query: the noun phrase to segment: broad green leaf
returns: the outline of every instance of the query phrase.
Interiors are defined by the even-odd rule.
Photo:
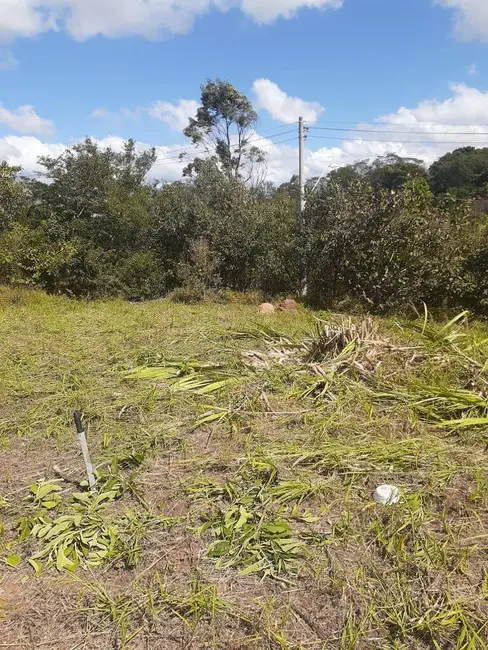
[[[273,535],[288,534],[290,533],[290,526],[285,522],[270,522],[272,523],[265,524],[262,528],[263,532]]]
[[[76,492],[78,493],[73,493],[72,497],[74,501],[84,504],[90,504],[93,498],[91,494],[92,493],[84,492]]]
[[[239,510],[240,516],[236,524],[235,525],[235,530],[240,530],[246,523],[249,519],[252,519],[253,515],[247,511],[246,510],[243,506],[240,506]]]
[[[56,484],[48,483],[46,484],[42,484],[37,486],[33,486],[31,489],[38,499],[41,500],[45,498],[48,495],[54,492],[59,492],[62,488]]]
[[[45,536],[45,540],[51,539],[59,535],[63,532],[68,528],[69,528],[73,521],[63,521],[52,526],[50,530]]]
[[[223,412],[219,410],[220,411],[208,412],[202,415],[196,422],[196,426],[199,426],[220,420],[224,418],[227,414],[227,411]]]
[[[230,543],[227,541],[219,541],[211,545],[206,554],[210,557],[221,557],[225,555],[229,552],[230,548]]]
[[[18,555],[12,554],[14,555],[9,555],[5,560],[6,564],[7,564],[12,567],[15,568],[21,563],[22,559],[20,555]]]
[[[76,567],[75,563],[65,554],[66,550],[62,547],[57,551],[56,561],[56,565],[57,569],[61,571],[61,570],[66,569],[72,572]]]
[[[433,426],[438,427],[445,427],[464,428],[480,426],[488,426],[488,417],[470,417],[454,420],[445,420]]]
[[[51,530],[52,524],[50,521],[49,523],[42,526],[38,531],[36,535],[36,537],[40,538],[41,539],[46,536],[49,531]]]
[[[40,561],[32,558],[31,558],[27,560],[28,562],[34,569],[36,577],[40,576],[42,572],[42,565]]]
[[[245,576],[253,573],[257,573],[261,571],[263,568],[264,563],[263,560],[261,560],[248,566],[241,570],[239,573],[240,576]]]
[[[59,499],[58,501],[43,501],[41,505],[42,505],[42,507],[48,510],[51,509],[55,508],[59,503]]]

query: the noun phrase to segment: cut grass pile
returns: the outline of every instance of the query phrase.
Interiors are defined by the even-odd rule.
[[[119,301],[83,303],[27,291],[0,289],[0,461],[0,648],[69,650],[190,649],[488,650],[488,330],[464,313],[447,323],[436,323],[426,311],[411,323],[306,312],[260,318],[255,307],[242,305],[176,305],[166,301],[132,304]],[[98,494],[88,492],[72,419],[74,409],[82,411],[97,477]],[[402,499],[394,506],[379,506],[370,498],[374,487],[385,483],[399,486]]]

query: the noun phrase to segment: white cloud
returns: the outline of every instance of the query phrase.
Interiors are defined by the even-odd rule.
[[[473,64],[469,65],[467,71],[469,75],[473,76],[477,74],[478,74],[478,67],[476,63],[471,63]]]
[[[107,120],[113,123],[119,123],[125,120],[135,120],[141,118],[141,116],[146,115],[165,123],[175,130],[182,131],[188,124],[189,117],[194,117],[199,106],[198,101],[181,99],[175,104],[165,101],[157,100],[147,107],[123,108],[117,111],[112,111],[102,107],[97,107],[91,113],[89,117],[100,120]]]
[[[482,144],[487,144],[486,137],[481,138],[473,137],[477,134],[487,135],[488,131],[488,93],[461,83],[450,85],[452,96],[445,100],[425,100],[419,103],[417,107],[411,108],[402,107],[395,113],[383,116],[377,119],[380,129],[387,130],[390,123],[408,132],[401,137],[412,140],[419,139],[418,134],[407,134],[413,128],[422,135],[426,135],[434,142],[445,140],[456,141],[478,141]]]
[[[400,156],[417,158],[429,164],[447,152],[471,142],[481,147],[488,145],[488,93],[462,84],[453,84],[451,88],[452,96],[444,100],[425,100],[412,108],[402,107],[394,113],[379,117],[373,124],[357,124],[357,130],[342,133],[310,129],[305,159],[306,175],[310,177],[320,175],[323,171],[365,159],[372,159],[392,152]],[[67,146],[62,144],[45,144],[33,137],[8,136],[0,140],[0,160],[5,158],[9,163],[23,166],[27,172],[36,171],[37,155],[59,155]],[[259,138],[256,133],[256,143],[268,153],[268,179],[276,183],[284,182],[297,173],[298,161],[298,152],[296,144],[273,144],[272,139]],[[156,148],[158,161],[149,174],[151,179],[177,180],[186,164],[178,159],[179,152],[186,144],[176,144],[169,146]],[[115,137],[99,139],[100,146],[111,146],[116,149],[122,148],[123,139]],[[338,138],[336,145],[320,146],[324,141],[313,138],[318,135],[328,137]],[[148,148],[149,144],[137,143],[139,151]],[[313,149],[315,144],[321,148]],[[342,134],[345,138],[341,143]]]
[[[342,7],[344,0],[241,0],[240,4],[242,11],[258,22],[263,23],[270,23],[280,17],[291,19],[301,8],[318,9],[337,9]]]
[[[324,9],[341,7],[344,0],[140,0],[0,0],[0,40],[6,40],[18,37],[29,37],[50,30],[66,31],[76,39],[83,40],[99,34],[111,38],[129,35],[139,35],[152,38],[167,34],[184,34],[191,28],[195,18],[213,9],[224,11],[234,7],[240,8],[244,13],[257,22],[268,23],[280,17],[289,18],[302,8]]]
[[[15,166],[21,166],[26,173],[29,174],[40,170],[37,161],[38,157],[46,155],[53,156],[60,156],[66,149],[65,145],[44,143],[35,137],[29,136],[16,136],[10,135],[0,139],[0,162],[4,160],[9,164]]]
[[[152,118],[157,119],[167,124],[172,128],[176,130],[182,130],[188,125],[189,117],[195,117],[199,104],[197,101],[193,100],[180,99],[176,105],[165,101],[157,101],[147,108],[147,112]]]
[[[320,115],[324,112],[324,109],[319,103],[306,101],[297,97],[288,96],[279,86],[268,79],[257,79],[253,85],[253,91],[256,96],[256,104],[257,108],[266,110],[274,119],[279,120],[284,123],[292,123],[297,121],[299,116],[302,116],[306,121],[315,123]]]
[[[28,105],[21,106],[12,111],[5,108],[0,104],[0,123],[8,128],[18,132],[30,134],[31,133],[43,135],[50,135],[54,129],[53,123],[49,120],[39,117],[32,106]]]
[[[4,160],[10,165],[22,167],[25,174],[31,175],[42,170],[37,161],[40,156],[51,156],[56,157],[62,155],[69,145],[62,143],[46,143],[36,137],[28,136],[15,136],[11,135],[0,138],[0,163]],[[149,180],[163,179],[169,181],[181,178],[183,168],[186,166],[187,162],[180,161],[178,156],[183,145],[179,144],[170,146],[156,146],[156,156],[162,163],[157,162],[149,174]],[[117,151],[122,151],[125,139],[115,136],[110,136],[100,139],[92,139],[102,147],[110,147]],[[136,151],[143,151],[149,149],[151,145],[141,142],[136,142]]]
[[[428,165],[449,151],[469,143],[475,146],[488,146],[488,93],[462,84],[451,84],[452,96],[444,100],[425,100],[412,108],[402,107],[394,113],[381,116],[372,124],[359,124],[352,130],[342,132],[310,129],[307,147],[321,144],[319,137],[331,138],[331,142],[337,141],[337,145],[324,146],[314,150],[306,148],[305,165],[307,177],[316,176],[327,170],[366,159],[373,159],[391,153],[404,157],[418,158]],[[275,182],[282,182],[297,172],[298,151],[296,146],[282,145],[271,145],[264,148],[268,153],[268,177]],[[260,141],[260,146],[269,145],[271,141]]]
[[[13,71],[17,68],[18,62],[15,58],[13,54],[10,50],[4,48],[0,48],[0,71]]]
[[[477,39],[488,40],[488,3],[484,0],[434,0],[443,7],[455,10],[455,34],[461,39]]]
[[[116,113],[114,113],[104,108],[96,108],[91,112],[90,117],[97,119],[102,119],[117,118],[120,116]]]

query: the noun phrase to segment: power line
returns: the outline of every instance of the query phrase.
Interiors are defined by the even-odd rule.
[[[277,137],[282,137],[291,133],[295,133],[296,132],[296,128],[292,128],[294,129],[289,129],[289,130],[282,133],[277,134],[268,136],[266,137],[260,137],[256,139],[252,139],[247,142],[251,143],[262,140],[269,140],[270,138]]]
[[[198,155],[207,153],[207,150],[202,150],[194,149],[196,150],[185,149],[181,149],[179,154],[173,156],[169,156],[156,159],[155,166],[166,163],[170,164],[173,162],[178,162],[180,156],[184,154],[191,153],[194,155]]]
[[[297,136],[293,137],[288,139],[275,142],[271,142],[265,145],[263,145],[259,148],[265,148],[271,146],[282,144],[297,140]]]
[[[268,139],[274,137],[280,137],[288,133],[292,132],[292,129],[285,132],[280,132],[284,128],[288,128],[291,124],[285,124],[278,127],[272,127],[264,130],[259,133],[265,133],[271,131],[278,131],[277,133],[271,134],[265,138],[258,137],[257,140],[264,139]],[[165,160],[171,157],[172,158],[174,154],[183,153],[187,153],[191,151],[188,146],[181,149],[173,150],[167,152],[168,156],[164,155]],[[164,159],[163,158],[157,158],[156,161]],[[255,140],[251,140],[248,142],[252,142]],[[203,154],[206,151],[202,151]],[[195,152],[195,150],[192,151]]]
[[[283,124],[280,126],[276,127],[272,127],[262,130],[260,128],[259,132],[261,133],[265,133],[270,131],[277,130],[290,127],[292,125],[293,125],[297,124],[297,120],[294,121],[289,123]]]
[[[308,127],[309,130],[312,130],[335,131],[333,132],[342,131],[364,133],[396,134],[402,134],[407,135],[411,134],[430,135],[460,135],[481,136],[488,137],[488,132],[479,133],[473,132],[439,132],[433,131],[429,133],[425,131],[409,131],[387,130],[373,129],[351,128],[318,127]]]
[[[352,138],[337,136],[321,136],[312,134],[307,137],[310,138],[332,140],[360,142],[382,142],[388,144],[427,144],[431,145],[435,144],[439,144],[477,145],[484,144],[488,145],[488,140],[484,143],[477,141],[462,141],[460,140],[456,141],[434,140],[403,140],[381,139],[374,139]],[[488,139],[488,133],[484,136]]]
[[[261,149],[276,145],[283,144],[297,140],[297,136],[283,140],[275,142],[271,142],[260,147]],[[161,166],[174,164],[178,162],[177,158],[176,160],[167,161],[165,162],[155,163],[154,166]],[[210,158],[215,154],[212,154],[203,159],[205,160]],[[180,162],[183,163],[187,161]],[[206,153],[208,152],[203,152]]]
[[[488,127],[488,123],[467,123],[445,122],[447,123],[438,122],[416,121],[415,123],[399,122],[375,122],[358,120],[356,121],[330,121],[304,122],[307,124],[328,124],[332,125],[341,124],[357,126],[362,125],[366,125],[379,126],[383,125],[390,126],[403,126],[407,127],[412,126],[412,127],[419,126],[443,126],[450,127],[454,126],[477,127]]]
[[[278,137],[282,137],[291,133],[295,133],[295,129],[290,129],[286,131],[265,137],[259,137],[248,140],[246,144],[251,144],[257,142],[270,140],[270,138]],[[155,166],[166,164],[171,164],[177,162],[180,157],[181,153],[179,154],[156,159]],[[207,150],[196,149],[194,150],[186,148],[178,151],[189,154],[198,155],[208,153]],[[275,143],[271,142],[270,144],[259,146],[262,148],[269,146]],[[233,149],[233,153],[239,150],[238,145]],[[172,154],[176,153],[174,150]]]

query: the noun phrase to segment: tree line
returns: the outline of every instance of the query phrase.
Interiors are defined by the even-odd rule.
[[[183,180],[170,183],[147,182],[148,174],[156,161],[155,150],[140,151],[130,139],[121,151],[101,147],[88,138],[66,150],[60,157],[40,157],[41,174],[26,178],[20,169],[0,163],[0,282],[38,286],[49,292],[89,298],[117,295],[134,300],[171,295],[176,299],[192,301],[211,295],[224,298],[226,291],[260,291],[264,297],[298,293],[300,286],[300,263],[306,259],[309,301],[327,307],[351,299],[377,311],[399,310],[422,301],[433,307],[469,307],[480,313],[488,312],[488,243],[485,210],[473,211],[473,202],[488,199],[488,149],[461,148],[440,158],[428,170],[420,161],[392,155],[336,169],[323,179],[308,180],[305,233],[298,218],[299,190],[296,176],[278,187],[266,181],[266,153],[255,146],[257,116],[248,98],[227,82],[211,79],[202,87],[201,106],[184,131],[197,153],[186,161]]]

